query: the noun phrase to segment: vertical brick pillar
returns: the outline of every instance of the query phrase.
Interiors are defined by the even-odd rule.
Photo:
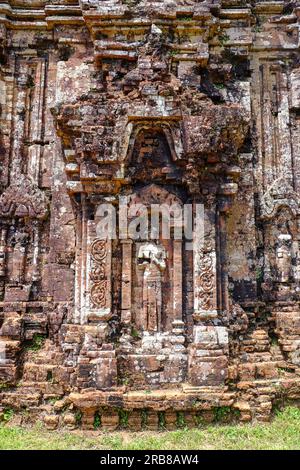
[[[159,423],[159,419],[158,414],[156,411],[149,411],[147,417],[147,429],[150,430],[157,431]]]
[[[130,412],[128,418],[128,429],[134,431],[140,431],[142,428],[142,415],[140,410],[134,410]]]
[[[121,315],[121,319],[123,324],[130,324],[131,320],[131,301],[132,279],[132,240],[126,239],[121,241],[122,247],[122,277],[121,308],[122,310]]]
[[[176,411],[167,410],[165,413],[165,425],[167,430],[176,430],[177,428],[177,415]]]
[[[113,431],[117,429],[119,425],[119,416],[117,412],[112,410],[107,410],[109,411],[103,411],[101,414],[101,421],[102,427],[104,430]]]
[[[82,429],[86,430],[90,430],[94,429],[94,421],[95,413],[97,408],[88,408],[82,410],[82,420],[81,418]]]

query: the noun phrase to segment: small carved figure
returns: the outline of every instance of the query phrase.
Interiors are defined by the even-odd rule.
[[[138,260],[140,267],[144,270],[143,275],[143,305],[144,327],[146,331],[153,332],[160,331],[161,326],[162,304],[162,271],[164,271],[166,267],[166,253],[163,247],[156,245],[153,243],[146,243],[140,247],[138,254]]]
[[[278,276],[278,281],[284,283],[289,282],[291,274],[291,270],[292,266],[291,262],[292,260],[292,254],[291,250],[292,246],[292,236],[288,233],[282,233],[278,235],[278,240],[276,252],[276,257]]]

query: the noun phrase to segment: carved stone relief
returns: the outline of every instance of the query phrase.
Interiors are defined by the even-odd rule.
[[[91,268],[90,277],[92,284],[90,293],[92,305],[94,307],[103,308],[107,307],[107,298],[109,294],[107,291],[108,287],[106,277],[106,271],[107,245],[107,240],[101,240],[97,239],[92,243],[91,250],[91,254],[92,264]]]
[[[166,266],[165,260],[166,254],[163,247],[151,243],[147,243],[140,246],[138,253],[137,260],[139,267],[143,272],[143,286],[142,290],[143,294],[143,307],[144,327],[146,331],[151,332],[160,331],[161,327],[162,305],[162,286],[161,273],[165,270]]]

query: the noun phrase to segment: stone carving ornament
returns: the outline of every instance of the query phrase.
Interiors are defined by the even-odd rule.
[[[106,307],[107,289],[107,281],[105,280],[100,280],[102,281],[97,281],[92,285],[91,290],[91,300],[94,307],[104,308]]]
[[[12,182],[10,186],[3,193],[0,198],[0,216],[5,217],[25,217],[38,219],[42,220],[45,219],[48,213],[48,207],[49,203],[45,195],[27,176],[20,174],[18,179]]]
[[[106,273],[107,244],[106,240],[97,239],[92,243],[91,250],[91,255],[92,265],[90,274],[90,278],[92,282],[90,296],[93,307],[105,308],[107,303],[107,280],[105,279]]]
[[[198,289],[199,307],[203,310],[207,311],[213,309],[212,300],[212,295],[214,287],[214,263],[213,258],[211,252],[211,248],[212,248],[210,244],[206,244],[206,247],[200,248],[199,252],[198,277],[199,275]]]
[[[274,182],[270,187],[264,194],[261,201],[261,215],[263,219],[271,219],[275,217],[280,208],[285,207],[289,207],[294,216],[300,213],[300,202],[299,197],[288,182],[286,181],[284,177],[280,177],[274,181]]]

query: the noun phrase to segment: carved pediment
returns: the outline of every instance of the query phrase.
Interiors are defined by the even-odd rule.
[[[162,204],[170,206],[175,205],[180,206],[182,205],[182,201],[178,196],[164,188],[163,186],[159,186],[155,184],[150,184],[145,186],[130,196],[128,203],[133,205],[137,205],[142,204],[146,206],[153,204],[162,205]]]
[[[288,181],[284,177],[280,177],[274,181],[274,182],[270,187],[264,194],[261,201],[261,215],[262,219],[273,219],[281,208],[285,207],[289,208],[292,213],[295,217],[300,214],[300,200],[298,195],[293,189]]]

